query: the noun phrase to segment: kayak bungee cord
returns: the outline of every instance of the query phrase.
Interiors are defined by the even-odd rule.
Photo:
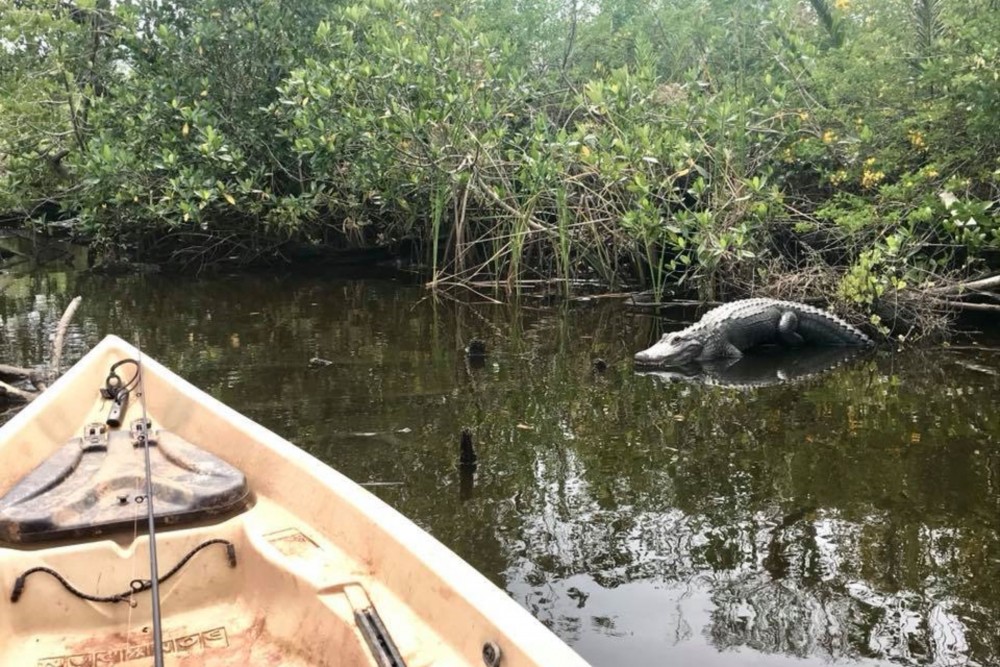
[[[140,579],[131,580],[129,590],[113,595],[95,595],[84,592],[77,588],[58,572],[52,568],[41,566],[37,566],[27,570],[17,577],[10,598],[12,603],[17,603],[23,593],[27,577],[35,573],[44,573],[53,577],[70,593],[84,600],[100,603],[115,603],[126,602],[134,608],[137,604],[133,596],[152,588],[152,580]],[[213,538],[200,543],[192,549],[183,557],[166,573],[158,578],[158,583],[163,583],[179,572],[198,552],[212,545],[220,544],[225,546],[230,567],[235,567],[237,563],[234,545],[228,540],[217,538]]]
[[[129,395],[136,386],[139,379],[140,367],[140,362],[130,358],[126,358],[113,364],[105,381],[105,386],[100,390],[101,396],[112,401],[111,409],[106,420],[106,424],[111,427],[116,428],[121,426],[121,421],[127,408]],[[136,370],[128,382],[123,382],[122,378],[116,372],[118,368],[126,364],[133,364]]]
[[[142,361],[142,348],[137,334],[136,345],[138,353],[137,368],[139,402],[142,409],[142,419],[140,427],[136,431],[137,444],[142,447],[144,452],[146,491],[146,505],[148,525],[149,548],[151,605],[152,613],[154,667],[163,667],[164,663],[159,588],[159,574],[157,558],[152,473],[149,432],[150,423],[147,418],[146,399]]]

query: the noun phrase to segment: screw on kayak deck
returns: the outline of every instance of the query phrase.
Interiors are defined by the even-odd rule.
[[[487,642],[483,645],[482,652],[482,656],[485,667],[499,667],[502,655],[499,646],[493,642]]]

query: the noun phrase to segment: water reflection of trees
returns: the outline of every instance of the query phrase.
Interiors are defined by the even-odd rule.
[[[995,376],[964,373],[944,355],[868,361],[806,386],[747,393],[688,386],[629,385],[627,364],[605,383],[581,381],[580,354],[570,353],[565,363],[553,362],[552,376],[524,375],[525,394],[537,399],[522,407],[530,423],[544,425],[528,437],[535,440],[534,493],[514,543],[520,571],[540,582],[587,572],[602,586],[612,587],[636,580],[709,581],[717,608],[708,632],[718,648],[740,646],[795,655],[878,657],[916,664],[994,663],[998,657],[998,534],[997,452],[992,443],[999,429],[989,398],[998,389]]]
[[[0,300],[0,350],[18,364],[42,359],[48,335],[73,292],[86,296],[71,333],[78,353],[107,333],[142,333],[144,349],[249,416],[288,436],[361,482],[401,482],[372,489],[500,583],[523,582],[537,591],[584,574],[606,590],[641,581],[678,583],[708,590],[715,610],[701,632],[719,649],[740,647],[828,659],[876,657],[908,664],[1000,663],[1000,455],[995,444],[1000,428],[992,399],[1000,388],[1000,359],[988,352],[932,352],[871,358],[800,385],[745,391],[682,384],[666,385],[634,376],[629,357],[648,337],[627,312],[597,304],[551,309],[437,302],[421,291],[374,283],[272,278],[220,278],[204,281],[159,277],[112,279],[49,276],[10,286]],[[588,631],[578,613],[590,613],[601,632],[625,632],[577,591],[561,602],[550,592],[529,601],[568,636]],[[482,459],[470,497],[455,468],[459,429],[472,426]],[[461,348],[473,336],[485,339],[491,353],[482,369],[467,365]],[[314,355],[335,361],[328,369],[310,370],[305,362]],[[604,374],[591,369],[595,356],[611,363]]]

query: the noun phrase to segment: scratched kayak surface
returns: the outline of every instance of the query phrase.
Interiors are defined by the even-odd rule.
[[[714,667],[757,665],[1000,665],[1000,410],[1000,341],[978,333],[948,347],[862,355],[815,374],[798,362],[758,379],[744,377],[748,362],[699,378],[636,375],[631,356],[663,333],[652,320],[604,299],[553,307],[544,299],[524,298],[517,307],[431,298],[423,288],[387,281],[265,276],[107,278],[54,272],[8,279],[0,300],[0,360],[21,365],[40,364],[56,322],[72,295],[85,296],[68,336],[67,361],[77,358],[109,332],[140,341],[143,350],[226,404],[322,459],[410,518],[502,588],[594,665],[697,664]],[[473,477],[456,468],[461,428],[470,427],[480,459]],[[485,363],[472,363],[462,351],[473,337],[487,343]],[[695,316],[687,313],[665,327],[680,328]],[[314,357],[332,363],[310,367]]]

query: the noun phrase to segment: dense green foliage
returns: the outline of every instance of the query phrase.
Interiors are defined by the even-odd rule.
[[[598,279],[607,285],[644,284],[660,293],[681,282],[708,296],[731,296],[760,289],[797,295],[811,290],[871,309],[890,294],[947,274],[972,274],[997,267],[1000,226],[1000,16],[991,0],[762,0],[735,3],[722,0],[606,0],[585,6],[572,0],[483,0],[459,3],[370,0],[356,4],[266,0],[201,2],[0,0],[0,207],[35,225],[65,220],[110,258],[135,253],[199,263],[228,259],[244,262],[279,254],[287,241],[357,247],[415,242],[435,280]]]

